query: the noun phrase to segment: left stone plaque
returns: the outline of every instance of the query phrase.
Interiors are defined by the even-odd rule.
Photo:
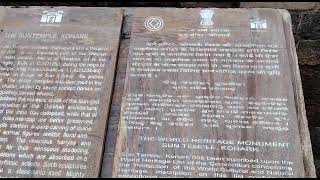
[[[0,164],[0,177],[99,177],[100,167],[107,119],[114,78],[122,19],[123,14],[121,10],[110,8],[69,7],[40,7],[18,8],[0,7],[0,14]]]

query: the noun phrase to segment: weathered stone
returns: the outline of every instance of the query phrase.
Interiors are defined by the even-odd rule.
[[[20,1],[21,2],[10,1],[6,1],[8,2],[0,2],[0,5],[5,6],[86,6],[91,3],[85,2],[61,2],[63,1],[57,2],[49,2],[51,1],[43,2],[39,1],[27,2],[28,1],[24,2]]]
[[[300,17],[301,12],[300,11],[296,11],[290,10],[289,12],[291,16],[292,26],[292,30],[294,35],[296,35],[297,29],[299,23]]]
[[[315,162],[314,160],[316,169],[317,177],[320,177],[320,158],[315,158]],[[317,150],[318,150],[318,149],[317,148]]]
[[[1,26],[0,37],[0,100],[0,138],[0,153],[10,154],[10,160],[1,156],[0,177],[18,177],[22,178],[55,177],[99,177],[104,146],[104,141],[114,79],[123,14],[120,9],[97,7],[40,7],[18,8],[0,7],[0,22]]]
[[[134,9],[138,9],[134,7],[131,8],[127,8],[123,9],[124,11],[124,16],[122,30],[122,38],[125,39],[129,39],[130,37],[132,24],[130,23],[132,23],[131,18],[132,20],[132,14],[134,10]]]
[[[308,10],[313,9],[317,7],[319,3],[317,2],[240,2],[240,7],[247,8],[277,8],[281,9],[298,10]]]
[[[298,44],[300,40],[300,37],[296,35],[294,35],[295,46],[297,47]]]
[[[307,65],[300,65],[300,70],[303,87],[304,97],[305,99],[306,111],[308,118],[309,127],[311,128],[316,127],[320,127],[320,120],[319,122],[320,113],[320,65],[311,65],[313,66]]]
[[[319,152],[320,146],[320,127],[312,127],[311,129],[310,127],[310,132],[312,143],[313,152],[314,156],[314,162],[316,170],[317,176],[318,178],[320,175],[320,150]],[[314,120],[317,120],[318,122],[318,118]]]
[[[320,151],[318,151],[320,148],[320,127],[312,127],[311,129],[310,127],[310,132],[311,140],[313,145],[312,149],[313,147],[313,152],[315,160],[316,159],[320,159]]]
[[[320,64],[320,40],[300,40],[298,44],[297,45],[297,52],[300,66],[301,65],[315,65]]]
[[[120,2],[108,2],[108,5],[111,6],[115,6],[120,7],[118,6],[125,7],[137,7],[141,6],[142,7],[179,7],[179,2],[160,2],[162,1],[156,2],[145,2],[129,1],[124,1]]]
[[[108,127],[108,131],[106,133],[106,139],[104,155],[102,166],[101,177],[111,177],[112,171],[113,162],[115,147],[117,136],[118,125],[120,117],[121,105],[124,88],[126,74],[127,62],[129,47],[129,39],[123,39],[120,44],[120,47],[117,67],[117,71],[114,88],[111,107],[109,115]],[[130,29],[131,24],[132,22],[132,18],[131,9],[127,11],[126,10],[124,20],[126,22],[123,26],[128,26],[130,23],[130,26],[124,28]],[[128,33],[128,31],[124,31],[121,33]]]
[[[181,2],[181,7],[188,8],[203,8],[207,7],[207,8],[211,7],[222,8],[228,8],[237,7],[238,5],[238,3],[230,2]]]
[[[200,38],[192,37],[186,38],[184,34],[188,35],[189,31],[196,32],[198,26],[201,21],[199,14],[191,13],[199,9],[192,9],[187,13],[180,9],[170,9],[170,11],[165,8],[155,8],[145,9],[139,11],[135,11],[131,30],[130,43],[131,52],[127,59],[128,65],[126,75],[126,81],[122,100],[122,110],[121,114],[113,114],[119,118],[119,126],[117,140],[117,145],[114,152],[115,154],[112,175],[110,172],[110,166],[106,165],[103,169],[107,173],[103,173],[105,177],[121,177],[140,176],[145,177],[149,176],[168,177],[175,177],[188,176],[191,174],[185,175],[181,174],[177,175],[172,174],[160,173],[158,172],[168,172],[162,170],[148,169],[147,166],[156,165],[150,161],[162,160],[167,157],[166,155],[192,155],[196,154],[197,157],[205,157],[211,155],[215,150],[199,149],[195,152],[187,148],[178,147],[179,145],[171,143],[171,147],[166,143],[160,145],[158,141],[158,137],[162,138],[165,137],[173,138],[178,137],[187,139],[192,136],[194,138],[201,134],[207,138],[209,133],[212,138],[218,138],[227,136],[226,129],[222,126],[218,128],[214,127],[211,133],[207,132],[208,123],[203,127],[199,124],[191,130],[189,126],[182,127],[178,127],[178,123],[173,128],[170,124],[173,119],[173,111],[169,111],[166,106],[161,107],[165,110],[158,110],[154,108],[150,108],[150,106],[167,105],[175,101],[177,105],[169,109],[177,112],[180,106],[175,93],[173,84],[182,80],[188,81],[190,77],[194,81],[198,80],[198,74],[187,75],[187,72],[182,71],[176,76],[173,71],[162,73],[165,71],[146,73],[153,68],[152,63],[159,64],[156,66],[164,71],[166,66],[156,63],[162,59],[158,58],[158,54],[153,52],[154,48],[158,48],[157,43],[164,49],[168,49],[173,52],[177,50],[177,42],[184,42],[186,39],[190,43],[199,41],[208,43],[212,41],[219,43],[220,41],[227,42],[233,38]],[[281,41],[281,47],[286,46],[288,51],[285,50],[290,57],[290,61],[284,54],[279,60],[281,68],[288,68],[290,65],[294,72],[289,73],[287,70],[285,74],[296,74],[294,81],[292,82],[285,81],[276,85],[272,86],[271,91],[276,90],[274,93],[280,93],[274,87],[286,87],[284,92],[289,93],[288,89],[293,83],[299,87],[294,86],[294,100],[289,100],[296,103],[297,110],[298,114],[299,132],[306,131],[306,120],[303,114],[304,110],[304,106],[300,105],[303,101],[301,90],[301,86],[300,78],[297,74],[297,59],[293,57],[294,55],[292,44],[293,44],[293,39],[290,27],[289,15],[283,11],[280,11],[284,21],[278,22],[275,19],[282,19],[276,16],[267,16],[274,18],[269,25],[276,29],[272,35],[265,35],[271,31],[264,31],[264,37],[253,30],[252,31],[254,37],[259,35],[259,38],[252,38],[256,42],[276,42]],[[246,33],[249,28],[248,26],[250,21],[239,18],[245,12],[232,14],[221,10],[226,14],[215,13],[214,20],[214,27],[222,27],[232,29],[236,32],[241,28],[237,37],[238,38],[245,38],[251,35],[240,33]],[[209,85],[214,86],[215,82],[224,79],[228,77],[222,78],[219,73],[214,73],[214,77],[206,74],[201,74],[201,82],[214,82]],[[292,132],[290,131],[289,139],[299,139],[304,143],[303,150],[310,148],[310,143],[303,141],[309,138],[309,134],[305,132],[299,137],[291,138],[299,133]],[[187,90],[181,89],[178,94],[180,98],[185,95],[185,100],[189,102],[190,98],[195,96],[196,90]],[[143,59],[148,53],[151,57],[151,63],[146,63],[146,67],[140,68],[141,63],[137,62],[141,55]],[[309,167],[305,169],[307,171],[313,168],[312,154],[308,152],[303,154],[305,163],[310,157]],[[148,43],[148,52],[144,53],[135,53],[133,52],[135,48],[139,49]],[[278,139],[272,135],[263,135],[259,133],[254,133],[261,138],[270,138],[274,140]],[[264,14],[258,11],[268,11],[256,9],[251,15]],[[291,157],[287,150],[284,155],[277,154],[274,156]],[[197,176],[199,172],[192,172],[195,170],[183,170],[192,173],[191,176]],[[203,176],[214,177],[210,171],[205,174],[200,174]],[[246,138],[251,137],[251,132],[246,129]],[[314,169],[305,174],[313,177]],[[172,171],[170,163],[165,163],[170,167],[163,170]],[[159,17],[163,18],[163,27],[155,22],[162,22]],[[113,156],[113,152],[108,152],[107,155],[109,160],[105,162],[110,161],[109,155]],[[192,114],[190,118],[198,118],[198,114]],[[199,92],[196,94],[206,95],[209,90],[205,92]],[[270,153],[270,148],[267,154],[263,155],[264,160]],[[273,79],[265,83],[269,85],[275,80]],[[224,153],[221,150],[220,153],[215,153],[216,157]],[[135,104],[145,106],[137,109]],[[152,19],[154,24],[145,24]],[[156,98],[151,101],[160,103],[149,103],[151,98]],[[216,91],[212,95],[216,96],[220,93]],[[305,168],[298,167],[297,170],[300,171]],[[177,38],[177,31],[182,34]],[[132,162],[139,159],[141,163]],[[137,153],[141,153],[143,156],[138,157]],[[232,17],[234,17],[238,21],[232,21]],[[199,121],[192,121],[193,123],[202,123]],[[238,155],[232,151],[233,157]],[[178,161],[175,163],[181,163],[176,158],[172,159]],[[174,64],[184,64],[181,61]],[[296,112],[290,110],[290,115]],[[148,119],[148,121],[139,121],[142,119]],[[169,65],[172,63],[166,62],[165,65]],[[242,42],[242,40],[237,39],[237,42]],[[299,153],[294,153],[295,158]],[[158,101],[158,98],[166,101]],[[186,109],[189,103],[185,103]],[[290,123],[296,123],[296,121],[290,121]],[[142,159],[149,162],[141,162]],[[286,138],[282,135],[277,137]],[[229,18],[225,18],[227,13]],[[186,44],[184,48],[189,48]],[[289,80],[291,76],[286,76]],[[171,97],[173,101],[168,101]],[[224,135],[219,133],[224,131]],[[260,156],[255,153],[255,157]],[[283,83],[289,83],[284,86]],[[254,87],[249,84],[248,87]],[[152,117],[155,117],[155,123]],[[261,91],[255,90],[256,93]],[[255,141],[259,138],[256,136]],[[251,91],[247,89],[243,91]],[[264,90],[262,92],[270,92]],[[209,18],[204,16],[204,19]],[[262,83],[262,80],[257,81]],[[170,97],[171,93],[174,96]],[[162,94],[164,90],[166,93]],[[122,158],[121,156],[128,156]],[[147,18],[152,16],[153,18]],[[280,34],[284,32],[286,34]],[[214,63],[209,65],[215,65]],[[205,151],[207,153],[201,153]],[[304,176],[302,172],[301,176]],[[287,62],[290,64],[285,64]],[[241,78],[236,80],[241,80]],[[196,110],[196,112],[201,112]]]
[[[305,12],[301,14],[301,22],[298,28],[298,34],[301,38],[306,39],[312,39],[312,40],[316,39],[320,39],[320,11],[315,11],[317,12]]]

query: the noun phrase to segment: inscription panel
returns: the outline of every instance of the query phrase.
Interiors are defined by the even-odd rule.
[[[287,48],[283,25],[283,15],[277,10],[263,9],[150,9],[136,9],[133,16],[131,37],[126,79],[117,139],[112,176],[119,177],[304,177],[304,171],[297,118],[290,71],[291,51]]]
[[[110,8],[56,7],[7,8],[3,7],[0,10],[0,58],[0,177],[99,177],[100,165],[110,101],[111,96],[122,21],[122,11]]]

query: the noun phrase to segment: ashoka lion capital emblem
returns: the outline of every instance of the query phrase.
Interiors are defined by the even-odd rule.
[[[214,12],[213,10],[205,9],[200,11],[201,20],[200,25],[205,26],[211,26],[215,23],[212,22],[212,17],[213,19]]]

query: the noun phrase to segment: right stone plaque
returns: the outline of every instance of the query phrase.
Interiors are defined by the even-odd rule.
[[[302,149],[290,65],[294,60],[290,42],[286,37],[293,37],[284,28],[284,16],[289,16],[285,10],[265,9],[155,9],[139,9],[134,12],[126,80],[116,146],[112,176],[117,177],[270,177],[305,177]]]

